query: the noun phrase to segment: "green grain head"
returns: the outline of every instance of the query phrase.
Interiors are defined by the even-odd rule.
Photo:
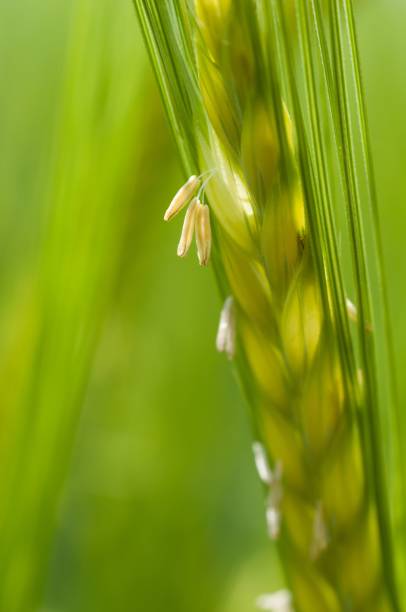
[[[196,0],[184,3],[190,20],[183,30],[191,32],[188,43],[192,58],[188,70],[193,87],[193,117],[176,116],[176,130],[186,123],[194,125],[192,171],[203,176],[199,195],[207,200],[215,233],[214,265],[224,297],[229,296],[221,318],[218,346],[235,359],[253,413],[256,436],[269,470],[264,482],[269,536],[277,542],[296,610],[306,612],[353,610],[387,611],[397,609],[395,590],[388,562],[390,556],[384,505],[371,478],[371,458],[365,438],[371,399],[357,360],[351,320],[347,312],[342,270],[337,254],[332,195],[335,170],[326,166],[330,153],[320,127],[321,110],[335,99],[318,89],[310,22],[314,29],[328,15],[334,34],[334,15],[341,10],[336,0],[324,3],[300,0],[284,3],[247,0]],[[142,19],[148,19],[148,1],[136,3]],[[169,51],[176,62],[182,53],[173,39]],[[294,64],[302,60],[306,81],[304,86]],[[338,38],[323,60],[331,61],[339,46]],[[166,82],[167,101],[171,105],[173,83]],[[341,101],[338,84],[330,83],[333,94]],[[163,8],[162,23],[169,24]],[[345,155],[340,170],[344,172],[346,161]],[[323,78],[334,78],[327,70]],[[338,122],[335,137],[341,136]],[[379,466],[378,453],[373,460]]]

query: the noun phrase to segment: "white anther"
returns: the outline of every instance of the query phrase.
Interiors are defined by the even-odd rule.
[[[225,352],[230,361],[235,356],[235,346],[236,326],[235,317],[234,300],[232,296],[229,296],[225,301],[221,312],[218,330],[216,340],[216,347],[219,352]]]
[[[347,298],[346,299],[346,304],[347,312],[349,317],[353,322],[358,323],[358,311],[356,306]],[[369,333],[373,332],[372,331],[372,327],[371,323],[367,322],[365,322],[365,330]]]
[[[270,594],[263,594],[257,598],[256,603],[258,609],[270,612],[293,612],[292,596],[289,590],[285,589],[280,590]]]
[[[357,309],[353,302],[347,298],[346,299],[346,304],[347,312],[349,317],[352,321],[357,322],[358,320],[358,314]]]
[[[261,480],[264,484],[271,485],[273,476],[271,469],[269,465],[265,449],[261,442],[255,441],[252,446],[255,462],[256,468],[259,476]]]
[[[266,520],[268,536],[274,541],[278,539],[280,533],[281,525],[281,514],[279,509],[272,505],[271,506],[267,506],[266,511]]]

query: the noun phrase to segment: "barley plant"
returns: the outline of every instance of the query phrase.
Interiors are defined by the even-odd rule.
[[[398,582],[399,566],[394,540],[402,518],[398,450],[392,435],[398,427],[376,201],[352,0],[175,0],[168,2],[134,1],[188,179],[171,201],[164,220],[170,220],[187,206],[177,255],[185,257],[195,235],[199,262],[203,267],[211,260],[224,301],[216,346],[235,362],[251,411],[255,435],[254,452],[265,495],[268,532],[277,545],[288,588],[258,599],[260,608],[309,612],[348,610],[383,612],[402,609]]]

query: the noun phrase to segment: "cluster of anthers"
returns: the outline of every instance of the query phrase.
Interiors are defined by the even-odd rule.
[[[164,220],[169,221],[188,205],[177,250],[178,256],[183,257],[188,253],[195,234],[197,249],[198,259],[201,266],[207,266],[210,258],[212,239],[209,207],[201,200],[204,189],[213,172],[209,172],[198,176],[192,175],[184,185],[176,193],[164,215]],[[208,174],[207,178],[203,181],[204,174]]]

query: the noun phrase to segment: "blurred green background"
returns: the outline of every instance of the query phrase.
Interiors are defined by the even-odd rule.
[[[192,255],[183,262],[175,256],[179,224],[163,225],[162,213],[183,179],[130,0],[0,0],[0,266],[0,390],[1,404],[0,467],[0,611],[86,612],[240,612],[254,610],[257,595],[282,585],[272,548],[267,541],[261,491],[253,466],[249,415],[229,364],[213,350],[220,304],[211,270],[200,269]],[[404,70],[406,10],[403,0],[364,0],[357,11],[381,209],[381,215],[402,405],[406,398],[406,334],[404,277],[406,217],[406,74]]]

